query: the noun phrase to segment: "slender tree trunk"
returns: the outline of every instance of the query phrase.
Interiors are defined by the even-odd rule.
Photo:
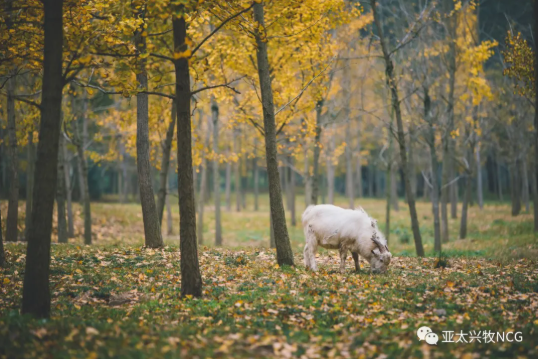
[[[296,192],[295,185],[295,173],[290,167],[289,170],[289,184],[288,186],[290,194],[290,209],[289,207],[291,218],[291,226],[294,227],[297,225],[296,216],[296,205],[295,190]],[[293,157],[290,157],[290,162],[292,165],[294,164],[293,159]]]
[[[208,175],[208,162],[205,153],[202,159],[200,186],[200,190],[198,198],[198,205],[197,209],[198,211],[197,226],[198,224],[197,230],[198,244],[202,245],[204,241],[203,240],[203,225],[204,209],[206,194],[208,187],[207,179]],[[212,132],[211,131],[211,123],[212,119],[208,115],[208,121],[204,139],[204,149],[209,151],[210,140]]]
[[[0,268],[2,268],[6,266],[5,254],[3,242],[2,233],[1,227],[0,229]],[[1,222],[1,210],[0,212],[0,224]]]
[[[269,63],[268,58],[267,40],[259,29],[265,27],[263,3],[253,3],[254,16],[254,20],[260,24],[260,28],[256,29],[255,33],[257,48],[257,61],[262,101],[264,124],[266,151],[266,158],[269,186],[270,203],[273,228],[277,253],[277,261],[279,265],[294,265],[293,255],[287,229],[286,221],[279,178],[276,139],[276,132],[275,115]]]
[[[316,205],[318,204],[319,180],[319,161],[321,150],[321,135],[322,131],[321,122],[321,116],[323,105],[323,100],[319,100],[316,104],[316,123],[314,143],[313,166],[313,173],[310,179],[310,190],[311,198],[309,204]]]
[[[239,133],[240,133],[238,129],[234,129],[234,152],[237,157],[237,161],[234,164],[234,188],[236,200],[236,212],[241,212],[241,197],[240,168],[241,158],[239,144]]]
[[[270,215],[270,248],[276,248],[276,244],[275,240],[274,229],[273,222],[271,214]]]
[[[438,163],[435,145],[435,130],[431,116],[430,109],[431,111],[431,100],[429,94],[428,88],[424,88],[424,120],[429,125],[428,144],[430,155],[430,161],[432,176],[431,175],[432,193],[432,211],[434,219],[434,250],[437,252],[441,252],[441,234],[439,212],[439,187],[436,172],[438,167]]]
[[[26,195],[25,223],[25,233],[24,237],[27,241],[30,225],[31,227],[31,219],[32,207],[34,179],[35,173],[35,146],[33,140],[33,130],[29,130],[27,136],[28,140],[27,151],[27,159],[28,163],[27,170],[27,180],[26,184],[27,188]]]
[[[211,106],[213,127],[213,154],[216,156],[213,160],[213,174],[214,194],[215,216],[215,245],[219,246],[222,245],[222,236],[221,215],[220,192],[219,162],[218,154],[219,155],[218,141],[219,137],[219,108],[214,98],[213,97]],[[257,208],[257,193],[255,207]]]
[[[476,157],[477,179],[477,198],[479,207],[482,211],[483,207],[483,188],[482,177],[480,151],[480,143],[478,143],[476,147]]]
[[[86,143],[83,136],[81,140],[77,141],[78,143],[76,144],[79,161],[78,160],[79,165],[80,179],[81,201],[83,206],[84,222],[84,243],[88,245],[92,243],[91,222],[91,208],[89,191],[88,178],[88,171],[87,162],[85,158],[84,149],[84,144]],[[85,112],[82,115],[82,121],[86,121],[85,116]]]
[[[530,213],[530,201],[529,184],[528,175],[527,164],[527,160],[525,156],[522,161],[522,199],[525,205],[526,213]]]
[[[349,208],[354,209],[354,196],[355,198],[354,189],[353,169],[352,160],[352,153],[350,145],[351,141],[351,136],[350,134],[351,130],[349,122],[346,131],[346,145],[345,149],[346,165],[346,193],[348,198],[349,204]]]
[[[17,140],[16,127],[15,100],[13,96],[15,95],[15,78],[13,77],[7,82],[7,117],[9,145],[10,169],[10,187],[8,197],[8,210],[6,224],[6,242],[14,242],[18,240],[18,210],[19,188],[19,164]]]
[[[453,219],[457,219],[458,194],[458,182],[456,181],[450,185],[449,188],[449,192],[451,203],[451,218]],[[454,166],[452,166],[452,172],[450,177],[452,178],[456,178],[456,175]]]
[[[397,169],[395,165],[396,164],[392,164],[390,172],[390,189],[392,194],[391,197],[391,201],[394,211],[398,212],[399,210],[398,194],[397,189],[397,179],[396,177]]]
[[[496,163],[496,167],[498,183],[498,197],[501,202],[504,200],[503,197],[503,188],[502,186],[503,184],[501,176],[501,165],[499,161],[497,159]]]
[[[144,93],[137,93],[137,135],[136,140],[138,181],[144,226],[145,242],[145,246],[151,248],[156,248],[163,247],[163,242],[161,228],[162,210],[160,216],[157,210],[152,183],[150,156],[149,129],[149,113],[148,94]],[[140,90],[148,90],[148,77],[146,67],[147,60],[140,57],[138,59],[138,72],[136,76]],[[142,35],[143,28],[135,32],[135,44],[139,54],[146,54],[146,37]]]
[[[120,142],[120,149],[121,161],[122,181],[123,183],[121,197],[121,203],[125,203],[128,201],[129,191],[130,190],[128,170],[127,155],[123,142]]]
[[[303,178],[304,186],[305,204],[305,208],[309,206],[311,203],[311,180],[309,170],[309,164],[308,151],[309,153],[307,146],[305,146],[304,157],[304,173]]]
[[[64,166],[65,162],[63,148],[65,139],[60,134],[59,142],[58,161],[57,194],[56,198],[57,204],[57,217],[58,243],[68,243],[67,226],[66,220],[65,197],[65,170]]]
[[[191,96],[190,85],[189,63],[186,57],[175,60],[177,125],[177,149],[180,226],[181,279],[181,296],[192,295],[199,298],[202,294],[202,280],[199,265],[196,235],[196,217],[193,178],[191,120],[190,116],[191,112],[190,100]],[[186,25],[184,17],[173,17],[174,52],[180,53],[186,50]],[[173,10],[183,14],[184,9],[182,5],[176,5]]]
[[[70,162],[66,144],[64,139],[62,142],[62,148],[60,149],[64,154],[64,171],[65,179],[66,197],[67,203],[66,201],[67,221],[67,232],[68,238],[75,238],[74,225],[73,213],[72,204],[72,198],[71,175],[70,176],[71,169]],[[64,136],[61,133],[60,136]]]
[[[159,216],[159,223],[163,224],[162,223],[164,208],[166,200],[167,195],[168,181],[168,174],[170,166],[170,157],[175,126],[176,120],[176,112],[175,105],[173,102],[171,114],[171,118],[166,134],[166,138],[162,145],[163,152],[162,154],[160,176],[160,185],[158,195],[157,207],[157,211]]]
[[[372,9],[383,53],[386,66],[386,70],[387,82],[391,90],[392,98],[392,106],[395,112],[397,123],[397,135],[400,148],[401,164],[404,175],[405,190],[407,194],[407,198],[411,219],[412,227],[417,255],[423,258],[424,252],[414,197],[411,189],[409,168],[407,159],[405,135],[398,94],[397,82],[394,73],[394,67],[385,43],[382,27],[376,7],[376,0],[371,0]]]
[[[62,66],[63,28],[62,10],[63,0],[44,0],[44,50],[40,129],[37,150],[37,158],[35,171],[34,192],[32,211],[32,224],[29,231],[26,261],[25,265],[22,302],[22,313],[29,314],[39,318],[48,318],[50,314],[50,290],[49,286],[50,252],[53,211],[57,180],[57,165],[61,116],[61,108],[63,81]]]
[[[538,189],[538,122],[538,111],[536,110],[538,107],[538,91],[535,90],[535,99],[534,132],[534,178],[533,185]],[[533,37],[535,40],[538,39],[538,18],[538,1],[535,1],[533,9],[534,9],[534,18],[535,20],[533,26]],[[534,231],[538,233],[538,190],[534,193]],[[535,79],[538,79],[538,51],[534,50],[534,71]]]
[[[173,235],[174,231],[173,230],[173,224],[171,207],[170,202],[170,197],[168,194],[165,199],[166,210],[167,214],[167,235]],[[167,190],[169,191],[169,186]]]
[[[362,198],[363,196],[362,170],[362,166],[361,143],[361,132],[362,116],[358,116],[358,123],[357,125],[359,129],[356,138],[357,138],[356,155],[357,153],[356,172],[356,176],[357,196],[358,198]]]
[[[229,213],[231,210],[231,162],[227,161],[226,166],[225,191],[226,209]]]
[[[254,210],[257,211],[259,210],[259,171],[258,166],[257,149],[258,141],[257,143],[257,138],[255,138],[254,143],[254,156],[253,161],[254,183]]]
[[[472,186],[472,177],[470,173],[467,173],[465,188],[465,192],[462,207],[461,219],[460,228],[460,239],[466,239],[467,229],[468,207],[471,198]]]
[[[334,166],[330,157],[328,157],[327,160],[327,166],[326,164],[327,172],[327,186],[328,196],[327,194],[329,204],[334,204],[334,182],[335,178],[334,173]],[[332,147],[328,150],[332,153]]]
[[[512,192],[511,190],[512,212],[512,216],[516,216],[520,214],[521,208],[521,198],[520,191],[521,183],[519,174],[521,173],[520,166],[520,159],[516,157],[511,169],[511,184]]]
[[[391,115],[390,119],[388,135],[388,143],[389,141],[388,150],[387,173],[387,178],[388,182],[386,190],[386,196],[385,231],[385,236],[388,243],[390,236],[390,215],[392,199],[393,194],[392,189],[392,183],[395,179],[393,175],[393,165],[392,161],[393,147],[393,134],[392,136],[393,129],[393,125],[394,111],[391,111]]]
[[[417,180],[415,164],[414,147],[413,142],[414,144],[415,129],[414,125],[410,124],[409,131],[410,140],[408,145],[409,151],[409,157],[410,177],[411,187],[414,198],[417,196]],[[395,179],[394,184],[396,192],[395,199],[396,200],[398,199],[397,188],[397,182]],[[398,211],[398,209],[395,210]]]
[[[374,170],[374,166],[373,159],[370,159],[370,162],[368,168],[368,196],[371,198],[375,197],[374,196],[374,183],[375,179]]]

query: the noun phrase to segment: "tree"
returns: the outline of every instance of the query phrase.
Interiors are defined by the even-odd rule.
[[[137,93],[137,135],[136,139],[138,180],[144,225],[145,241],[145,245],[150,248],[158,248],[164,246],[161,231],[161,223],[155,202],[150,165],[149,140],[149,130],[148,126],[149,116],[148,94],[142,91],[147,90],[148,86],[148,76],[146,68],[147,61],[145,56],[147,51],[146,46],[146,34],[143,24],[135,33],[135,44],[138,55],[138,70],[136,76],[141,92]],[[138,16],[145,17],[145,6],[142,6],[143,12]]]
[[[49,285],[50,251],[53,207],[57,181],[57,165],[61,116],[62,89],[64,84],[62,69],[63,22],[63,0],[43,0],[44,10],[44,41],[43,74],[40,129],[37,149],[36,176],[40,176],[35,182],[32,215],[32,225],[29,232],[23,287],[22,313],[27,313],[40,318],[48,318],[50,314],[50,290]]]
[[[405,189],[411,218],[411,222],[414,238],[416,251],[418,256],[424,256],[424,251],[419,227],[418,218],[414,196],[411,188],[409,168],[407,158],[407,150],[399,99],[397,82],[394,73],[394,66],[384,36],[381,21],[376,6],[376,0],[370,1],[378,34],[385,63],[387,83],[391,91],[392,103],[392,107],[396,116],[397,128],[397,139],[399,143],[401,160],[401,165],[403,169]]]
[[[220,193],[219,161],[218,153],[219,125],[219,108],[214,96],[212,96],[211,103],[211,107],[213,131],[213,171],[214,193],[215,217],[215,245],[222,245],[222,235],[221,216]]]
[[[194,194],[191,137],[191,115],[190,102],[191,95],[189,65],[188,59],[185,55],[174,60],[175,74],[175,80],[177,120],[177,147],[178,181],[179,191],[180,231],[181,273],[182,279],[181,292],[182,296],[191,295],[197,297],[202,296],[202,282],[198,257],[196,234],[196,215]],[[186,43],[187,35],[186,31],[185,10],[184,6],[174,6],[173,25],[174,53],[182,54],[189,50]]]
[[[265,28],[264,11],[264,4],[262,2],[253,4],[254,20],[262,27],[255,30],[255,34],[257,49],[256,53],[259,79],[261,92],[263,112],[265,140],[266,159],[269,185],[270,207],[272,222],[272,226],[274,233],[277,252],[277,261],[279,265],[294,265],[293,254],[288,234],[282,198],[277,156],[275,114],[267,47],[267,40],[261,29]]]

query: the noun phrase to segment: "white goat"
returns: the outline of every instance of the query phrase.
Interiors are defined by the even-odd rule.
[[[387,246],[387,241],[377,227],[377,222],[373,219],[360,207],[354,210],[346,209],[331,205],[312,205],[307,207],[302,216],[302,221],[306,242],[304,249],[304,262],[306,267],[316,272],[317,268],[315,257],[318,245],[327,249],[338,249],[340,254],[340,271],[344,273],[347,251],[351,251],[355,264],[356,271],[360,271],[359,260],[359,255],[366,259],[370,264],[372,273],[381,273],[386,271],[391,260],[391,254]]]

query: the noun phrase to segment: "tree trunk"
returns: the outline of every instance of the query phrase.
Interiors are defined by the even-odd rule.
[[[437,252],[441,252],[441,240],[439,210],[439,188],[437,176],[438,161],[435,146],[435,129],[433,124],[433,120],[430,115],[431,105],[431,100],[429,94],[428,88],[424,88],[424,120],[429,125],[428,144],[430,155],[430,161],[432,176],[431,175],[432,195],[431,197],[432,201],[432,211],[434,219],[434,250]]]
[[[411,189],[409,168],[407,159],[405,135],[400,107],[400,102],[398,94],[397,82],[394,73],[394,67],[385,43],[381,23],[377,12],[375,0],[371,0],[372,8],[376,25],[378,32],[386,66],[386,73],[388,86],[391,90],[392,100],[392,106],[396,115],[397,125],[397,135],[400,148],[401,164],[403,169],[405,188],[411,219],[412,228],[413,232],[417,256],[424,257],[424,251],[419,227],[417,211],[416,212],[415,200]]]
[[[456,181],[450,185],[449,188],[449,192],[451,204],[451,218],[453,219],[457,219],[458,194],[458,182]],[[451,178],[456,178],[456,175],[454,166],[452,166],[452,169]]]
[[[373,159],[370,159],[370,162],[368,168],[368,196],[371,198],[375,197],[374,196],[374,183],[375,179],[374,170],[374,166]]]
[[[257,148],[258,143],[256,137],[254,140],[254,156],[253,161],[254,183],[254,210],[257,211],[259,210],[259,171],[258,167]]]
[[[192,295],[199,298],[202,294],[202,281],[199,264],[196,235],[196,218],[193,180],[191,118],[189,62],[187,58],[181,58],[174,61],[176,82],[177,135],[178,188],[179,199],[180,225],[181,281],[181,296]],[[180,53],[186,50],[186,25],[184,17],[173,17],[174,52]],[[184,10],[183,6],[177,5],[173,9],[181,14]]]
[[[237,158],[236,162],[234,164],[234,188],[236,200],[236,212],[241,212],[241,192],[240,187],[241,189],[240,176],[240,168],[241,158],[239,144],[239,133],[240,133],[238,129],[234,129],[234,142],[233,140],[234,148],[234,152]]]
[[[23,284],[22,314],[30,314],[39,318],[48,318],[50,314],[50,290],[49,286],[50,252],[53,211],[57,180],[57,165],[61,116],[61,108],[63,81],[62,66],[63,28],[62,10],[63,0],[44,0],[44,50],[41,110],[41,117],[36,162],[32,212],[32,223],[29,232]]]
[[[208,187],[207,179],[208,175],[208,161],[204,153],[202,160],[201,170],[200,187],[198,199],[198,208],[197,206],[198,213],[197,226],[198,224],[197,230],[198,244],[201,245],[203,244],[203,225],[204,209],[206,194]],[[204,150],[207,151],[209,150],[211,135],[211,125],[212,119],[208,116],[207,128],[205,133],[204,142]]]
[[[482,177],[480,151],[480,143],[478,143],[476,147],[476,157],[477,179],[477,198],[479,206],[479,207],[482,211],[483,208],[483,188]]]
[[[18,170],[19,164],[16,128],[15,100],[13,96],[15,95],[15,78],[13,77],[7,82],[7,116],[9,145],[10,169],[10,187],[8,197],[8,210],[6,224],[6,242],[14,242],[18,240],[18,210],[19,188],[19,174]]]
[[[254,19],[261,26],[255,30],[255,34],[257,47],[257,61],[262,101],[264,124],[266,152],[266,158],[269,186],[270,203],[272,220],[272,226],[274,233],[277,256],[277,261],[279,265],[294,265],[293,254],[288,234],[279,178],[276,139],[276,132],[275,115],[269,63],[268,59],[267,40],[259,28],[265,28],[263,3],[253,3]]]
[[[327,193],[328,201],[327,199],[328,204],[334,204],[334,178],[335,180],[334,173],[334,166],[330,157],[327,157],[327,162],[326,166],[327,172],[327,187],[328,195]],[[329,151],[332,152],[332,148],[329,148]]]
[[[61,134],[59,140],[58,161],[57,190],[56,200],[57,202],[57,221],[58,239],[58,243],[67,243],[68,239],[66,218],[65,197],[66,190],[65,185],[65,161],[63,148],[65,140]]]
[[[123,190],[121,196],[121,203],[126,203],[128,200],[129,192],[130,188],[129,183],[128,166],[127,159],[127,154],[125,150],[125,146],[121,141],[120,146],[120,152],[122,159],[121,161],[122,179],[123,184],[122,188]]]
[[[218,158],[219,150],[218,146],[219,132],[219,108],[214,98],[212,98],[212,102],[211,106],[213,127],[213,153],[215,157],[213,160],[213,175],[214,195],[215,217],[215,245],[219,246],[222,245],[222,235],[221,216],[220,193],[219,161],[219,156]]]
[[[349,204],[349,208],[354,209],[354,196],[355,198],[354,189],[353,169],[352,160],[352,153],[350,145],[351,139],[350,135],[351,129],[349,123],[346,130],[346,145],[345,149],[346,165],[346,194],[348,198]]]
[[[164,208],[166,200],[167,195],[168,181],[168,174],[170,166],[170,157],[175,126],[176,120],[176,112],[175,105],[173,102],[171,114],[171,118],[166,134],[166,138],[162,145],[162,150],[163,150],[161,163],[160,178],[160,185],[158,195],[157,207],[157,211],[159,216],[159,223],[163,224],[162,223]]]
[[[33,196],[33,191],[35,171],[35,146],[33,140],[33,130],[28,131],[27,159],[28,163],[27,170],[27,180],[26,184],[27,188],[26,193],[25,225],[25,233],[24,237],[26,241],[27,240],[31,223],[32,204]]]
[[[417,193],[417,180],[415,164],[414,149],[414,142],[413,138],[415,135],[415,126],[410,123],[409,134],[410,138],[409,145],[409,157],[410,177],[411,187],[413,195],[416,199]],[[396,187],[396,191],[395,200],[399,199],[398,198],[397,189],[397,180],[394,184]],[[398,209],[395,210],[398,211]]]
[[[319,161],[321,150],[321,135],[322,131],[321,122],[321,116],[323,105],[323,100],[318,100],[316,104],[316,123],[314,143],[313,166],[313,173],[310,179],[310,203],[308,204],[317,205],[318,203],[319,181]]]
[[[533,185],[538,189],[538,124],[538,111],[535,109],[538,108],[538,91],[535,90],[535,97],[534,132],[534,147],[535,151],[534,160],[534,181]],[[533,38],[535,42],[538,37],[538,21],[535,19],[538,19],[538,1],[534,1],[534,18],[535,20],[533,26]],[[534,194],[534,231],[538,233],[538,190]],[[534,71],[535,79],[538,79],[538,52],[536,49],[534,52]]]
[[[229,213],[231,210],[231,170],[232,170],[231,166],[231,162],[228,160],[226,164],[225,193],[226,207],[226,209]]]
[[[394,211],[398,212],[399,210],[398,194],[397,189],[397,179],[396,177],[397,169],[395,165],[396,164],[392,164],[390,172],[390,189],[392,194],[391,196],[391,200],[392,206]]]
[[[149,127],[148,123],[149,119],[149,113],[148,94],[144,93],[137,93],[137,135],[136,139],[137,161],[138,184],[139,188],[143,219],[145,239],[145,247],[154,248],[164,247],[161,230],[161,224],[162,214],[159,216],[155,202],[155,198],[152,183],[150,156]],[[144,91],[148,91],[148,77],[146,67],[147,60],[140,57],[138,59],[138,72],[136,76],[140,90]],[[146,54],[146,37],[142,35],[143,29],[139,29],[135,34],[135,45],[139,54]],[[163,180],[166,181],[166,175]]]
[[[461,217],[460,230],[460,239],[466,239],[467,229],[468,207],[471,198],[472,186],[472,178],[471,173],[467,173],[465,188],[465,192],[462,207]]]
[[[290,168],[288,168],[289,180],[288,186],[290,199],[289,200],[289,207],[291,218],[291,226],[294,227],[297,225],[296,216],[296,205],[295,190],[296,192],[295,185],[295,172]],[[291,155],[290,160],[291,165],[294,165],[293,158]]]
[[[89,191],[88,176],[88,169],[86,159],[85,160],[84,148],[86,141],[84,140],[85,136],[83,136],[82,140],[78,139],[76,146],[79,159],[78,164],[79,164],[81,200],[83,206],[84,224],[84,243],[88,245],[92,243],[91,222],[91,208]],[[85,111],[82,115],[82,121],[85,122],[86,120],[85,115],[86,117]]]
[[[522,201],[523,201],[525,205],[526,213],[530,213],[530,202],[529,183],[528,178],[527,161],[526,156],[525,156],[522,161]]]
[[[66,211],[67,209],[67,232],[68,238],[75,238],[74,223],[72,204],[72,197],[71,176],[70,174],[71,170],[70,161],[68,157],[69,156],[66,145],[65,138],[62,142],[62,148],[60,149],[64,154],[64,168],[65,182],[67,206]],[[60,136],[64,136],[61,133]]]
[[[6,264],[4,247],[3,242],[1,226],[0,227],[0,268],[6,267],[5,266]],[[1,222],[1,210],[0,212],[0,224]]]
[[[276,248],[275,238],[274,233],[274,229],[273,222],[271,214],[270,215],[270,248]]]
[[[359,116],[357,125],[359,130],[356,137],[357,138],[356,155],[357,153],[356,172],[356,176],[357,196],[358,198],[362,198],[363,196],[362,170],[362,166],[361,145],[361,132],[362,116]]]
[[[512,212],[512,216],[518,216],[521,210],[521,196],[520,191],[521,183],[519,174],[521,173],[520,166],[520,159],[516,157],[511,169],[511,186],[512,190],[511,192]]]
[[[173,229],[172,214],[170,202],[170,196],[166,194],[165,201],[167,216],[167,235],[173,235]],[[167,187],[167,191],[168,193],[170,189],[168,185]]]
[[[503,184],[501,176],[501,165],[498,159],[496,162],[496,166],[498,185],[498,197],[501,202],[504,200],[503,197],[503,188],[502,186]]]

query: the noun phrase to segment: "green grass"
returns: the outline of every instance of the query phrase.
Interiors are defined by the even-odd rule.
[[[418,207],[427,258],[415,258],[407,211],[402,202],[400,212],[393,212],[389,247],[395,256],[386,275],[370,275],[366,261],[360,273],[352,272],[352,259],[348,258],[346,274],[338,273],[339,258],[336,251],[321,250],[318,256],[319,272],[314,274],[303,269],[301,251],[304,239],[300,227],[289,227],[297,267],[278,268],[273,250],[269,249],[268,206],[263,200],[259,212],[253,211],[250,197],[247,211],[223,213],[224,249],[210,246],[213,234],[212,209],[208,206],[206,213],[205,244],[199,254],[204,286],[202,299],[180,298],[181,280],[177,236],[166,237],[167,247],[158,251],[142,249],[142,226],[139,204],[93,203],[94,246],[82,246],[82,220],[77,216],[77,237],[67,245],[53,245],[51,267],[52,317],[48,320],[36,320],[20,314],[26,244],[6,244],[8,267],[0,270],[0,357],[49,358],[266,358],[354,358],[386,356],[390,358],[538,357],[536,309],[538,305],[538,244],[532,232],[532,217],[527,213],[512,219],[507,205],[488,205],[481,211],[472,206],[469,218],[469,238],[443,244],[443,266],[436,265],[437,256],[433,251],[430,204],[419,202]],[[522,332],[523,342],[487,343],[442,343],[442,330],[461,331]],[[384,201],[368,199],[359,202],[383,227]],[[415,330],[424,325],[428,326],[441,337],[437,347],[418,341]],[[450,220],[452,236],[458,232],[458,221]],[[174,208],[175,234],[178,229],[178,210]],[[128,296],[131,300],[122,304],[118,295]],[[406,231],[409,243],[401,243]],[[345,204],[345,199],[339,197],[336,203]]]

